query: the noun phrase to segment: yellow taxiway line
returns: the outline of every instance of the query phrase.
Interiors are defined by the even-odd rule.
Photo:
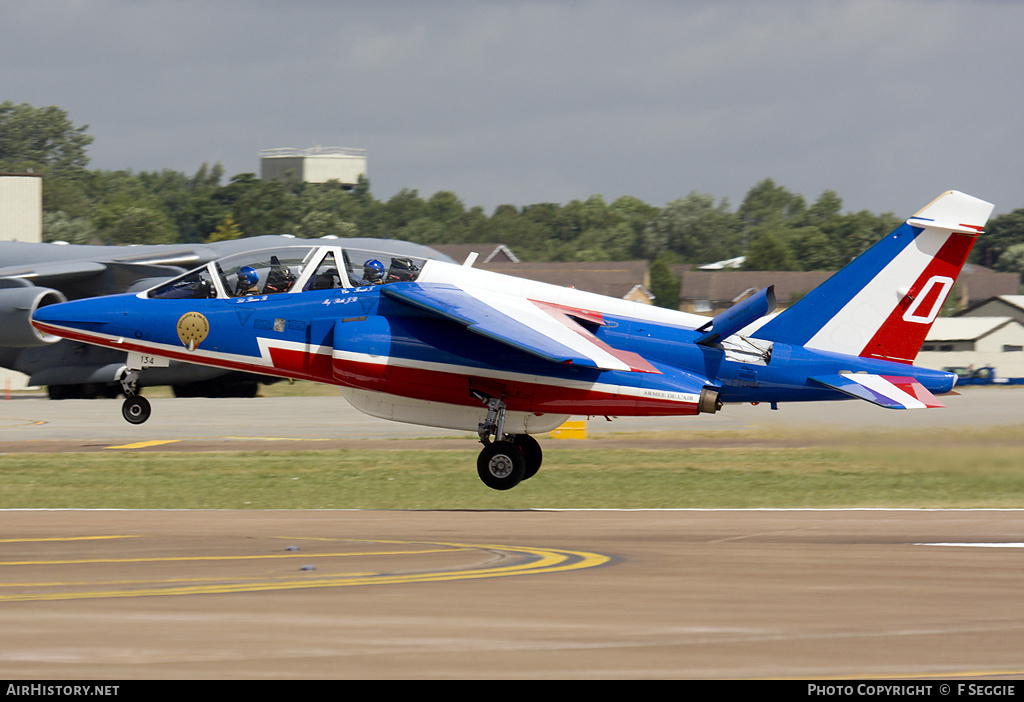
[[[189,583],[174,587],[158,586],[159,580],[140,583],[147,586],[126,590],[108,589],[60,592],[25,592],[0,595],[0,602],[31,601],[47,601],[129,597],[198,595],[355,586],[420,583],[557,573],[599,566],[610,562],[611,558],[600,554],[549,548],[483,544],[390,541],[375,541],[370,543],[417,547],[409,549],[390,549],[368,552],[353,551],[319,554],[265,554],[261,555],[145,557],[117,559],[107,558],[0,562],[0,568],[30,565],[75,565],[79,564],[196,561],[233,561],[274,558],[300,559],[386,555],[414,555],[462,550],[497,551],[526,558],[515,563],[486,567],[399,574],[364,573],[348,573],[341,575],[318,575],[314,572],[300,578],[282,579],[278,576],[255,582],[239,582],[235,576],[226,573],[217,583],[210,583],[210,577],[176,581]],[[30,588],[33,584],[22,582],[0,582],[0,588]],[[76,587],[83,583],[52,582],[34,584],[46,587]]]
[[[179,442],[180,440],[152,440],[146,441],[138,442],[115,446],[107,446],[106,449],[132,449],[143,448]]]

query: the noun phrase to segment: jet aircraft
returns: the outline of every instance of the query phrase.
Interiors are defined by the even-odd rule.
[[[716,412],[729,403],[778,403],[858,398],[892,410],[943,407],[936,396],[953,391],[955,375],[911,365],[994,206],[956,191],[949,190],[793,306],[764,321],[776,305],[771,287],[710,318],[483,271],[471,267],[327,244],[240,254],[213,262],[144,292],[50,305],[36,310],[32,322],[40,332],[131,352],[122,381],[126,396],[122,415],[137,424],[150,416],[149,404],[137,392],[139,373],[173,359],[223,368],[335,384],[356,408],[386,419],[476,432],[483,446],[477,461],[478,476],[492,489],[508,489],[537,473],[543,457],[535,435],[556,428],[570,416],[684,416]],[[372,268],[385,270],[379,280]]]
[[[81,344],[38,333],[30,324],[31,312],[38,307],[80,298],[144,290],[212,260],[234,253],[296,243],[295,237],[265,236],[202,244],[116,246],[64,245],[50,243],[0,242],[0,366],[27,374],[31,385],[47,385],[52,399],[100,395],[115,396],[121,390],[115,375],[125,364],[125,352]],[[146,375],[147,385],[173,385],[176,395],[253,395],[259,381],[274,381],[270,377],[176,362]],[[346,245],[383,247],[385,251],[452,260],[425,246],[396,240],[368,239],[344,239]]]

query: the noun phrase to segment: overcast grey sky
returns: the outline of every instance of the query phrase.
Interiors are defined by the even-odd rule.
[[[767,177],[812,201],[827,188],[842,196],[845,209],[910,215],[944,190],[959,189],[995,203],[997,215],[1024,205],[1024,3],[1005,0],[877,0],[541,1],[139,0],[36,0],[4,3],[0,12],[0,100],[59,106],[96,138],[89,150],[92,168],[194,172],[204,163],[222,163],[228,176],[258,170],[258,150],[278,147],[347,146],[367,149],[372,193],[385,200],[404,187],[426,196],[450,189],[468,206],[493,207],[631,195],[658,207],[695,189],[737,204],[754,184]]]

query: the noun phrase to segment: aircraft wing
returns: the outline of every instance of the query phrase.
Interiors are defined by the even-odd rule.
[[[885,376],[857,373],[831,375],[810,377],[810,380],[855,397],[889,409],[913,409],[946,407],[918,381],[911,377]]]
[[[518,349],[550,362],[576,365],[600,369],[658,373],[659,371],[637,354],[614,349],[596,337],[579,320],[596,325],[604,324],[600,314],[592,311],[571,309],[552,304],[499,293],[480,291],[470,293],[455,285],[440,283],[411,283],[383,287],[382,292],[386,297],[402,302],[465,326],[468,330]]]
[[[76,260],[39,263],[27,266],[11,266],[0,268],[0,278],[9,278],[22,279],[35,285],[60,289],[64,285],[72,284],[90,279],[110,271],[112,277],[109,282],[96,287],[96,294],[109,292],[104,286],[113,285],[116,291],[122,291],[131,281],[147,278],[170,278],[185,272],[183,268],[176,266],[143,263],[112,261],[101,262],[97,261]]]
[[[98,275],[106,271],[106,266],[102,263],[91,261],[59,261],[28,265],[0,267],[0,278],[18,278],[27,280],[33,283],[40,283],[50,285],[59,280],[69,281],[83,279]]]

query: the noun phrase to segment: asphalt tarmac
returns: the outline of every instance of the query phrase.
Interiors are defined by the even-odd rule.
[[[911,679],[1024,678],[1024,609],[1020,605],[1020,577],[1024,569],[1024,510],[459,511],[18,511],[0,511],[0,675],[8,680],[525,678],[532,679],[834,678]],[[385,423],[353,414],[340,397],[248,400],[154,400],[152,420],[138,427],[123,423],[117,401],[13,400],[0,404],[0,451],[90,450],[102,446],[141,444],[137,450],[241,448],[257,440],[284,450],[343,441],[379,445],[425,437],[477,447],[454,433]],[[944,410],[893,413],[861,403],[782,407],[734,407],[714,416],[669,420],[591,420],[588,433],[701,429],[715,431],[780,426],[919,428],[963,425],[1021,425],[1023,390],[967,390]]]
[[[131,425],[121,417],[121,400],[74,400],[50,401],[38,395],[18,396],[0,403],[0,453],[18,451],[79,451],[146,443],[158,450],[243,450],[256,441],[262,450],[349,446],[354,442],[369,442],[384,448],[391,442],[426,438],[454,440],[472,450],[479,450],[473,433],[379,420],[356,411],[340,395],[334,396],[241,399],[171,398],[152,399],[152,417],[142,425]],[[962,394],[944,398],[947,408],[904,411],[886,410],[862,401],[782,404],[774,411],[767,405],[728,405],[718,413],[693,417],[589,418],[586,422],[586,436],[598,438],[620,433],[683,432],[719,432],[726,438],[730,431],[753,429],[766,430],[793,428],[915,430],[964,426],[993,427],[1024,424],[1024,387],[966,388]]]
[[[895,678],[1024,678],[1024,611],[1019,604],[1024,532],[1021,512],[818,511],[460,512],[179,512],[29,511],[4,514],[0,551],[0,677],[8,679],[392,679]]]

